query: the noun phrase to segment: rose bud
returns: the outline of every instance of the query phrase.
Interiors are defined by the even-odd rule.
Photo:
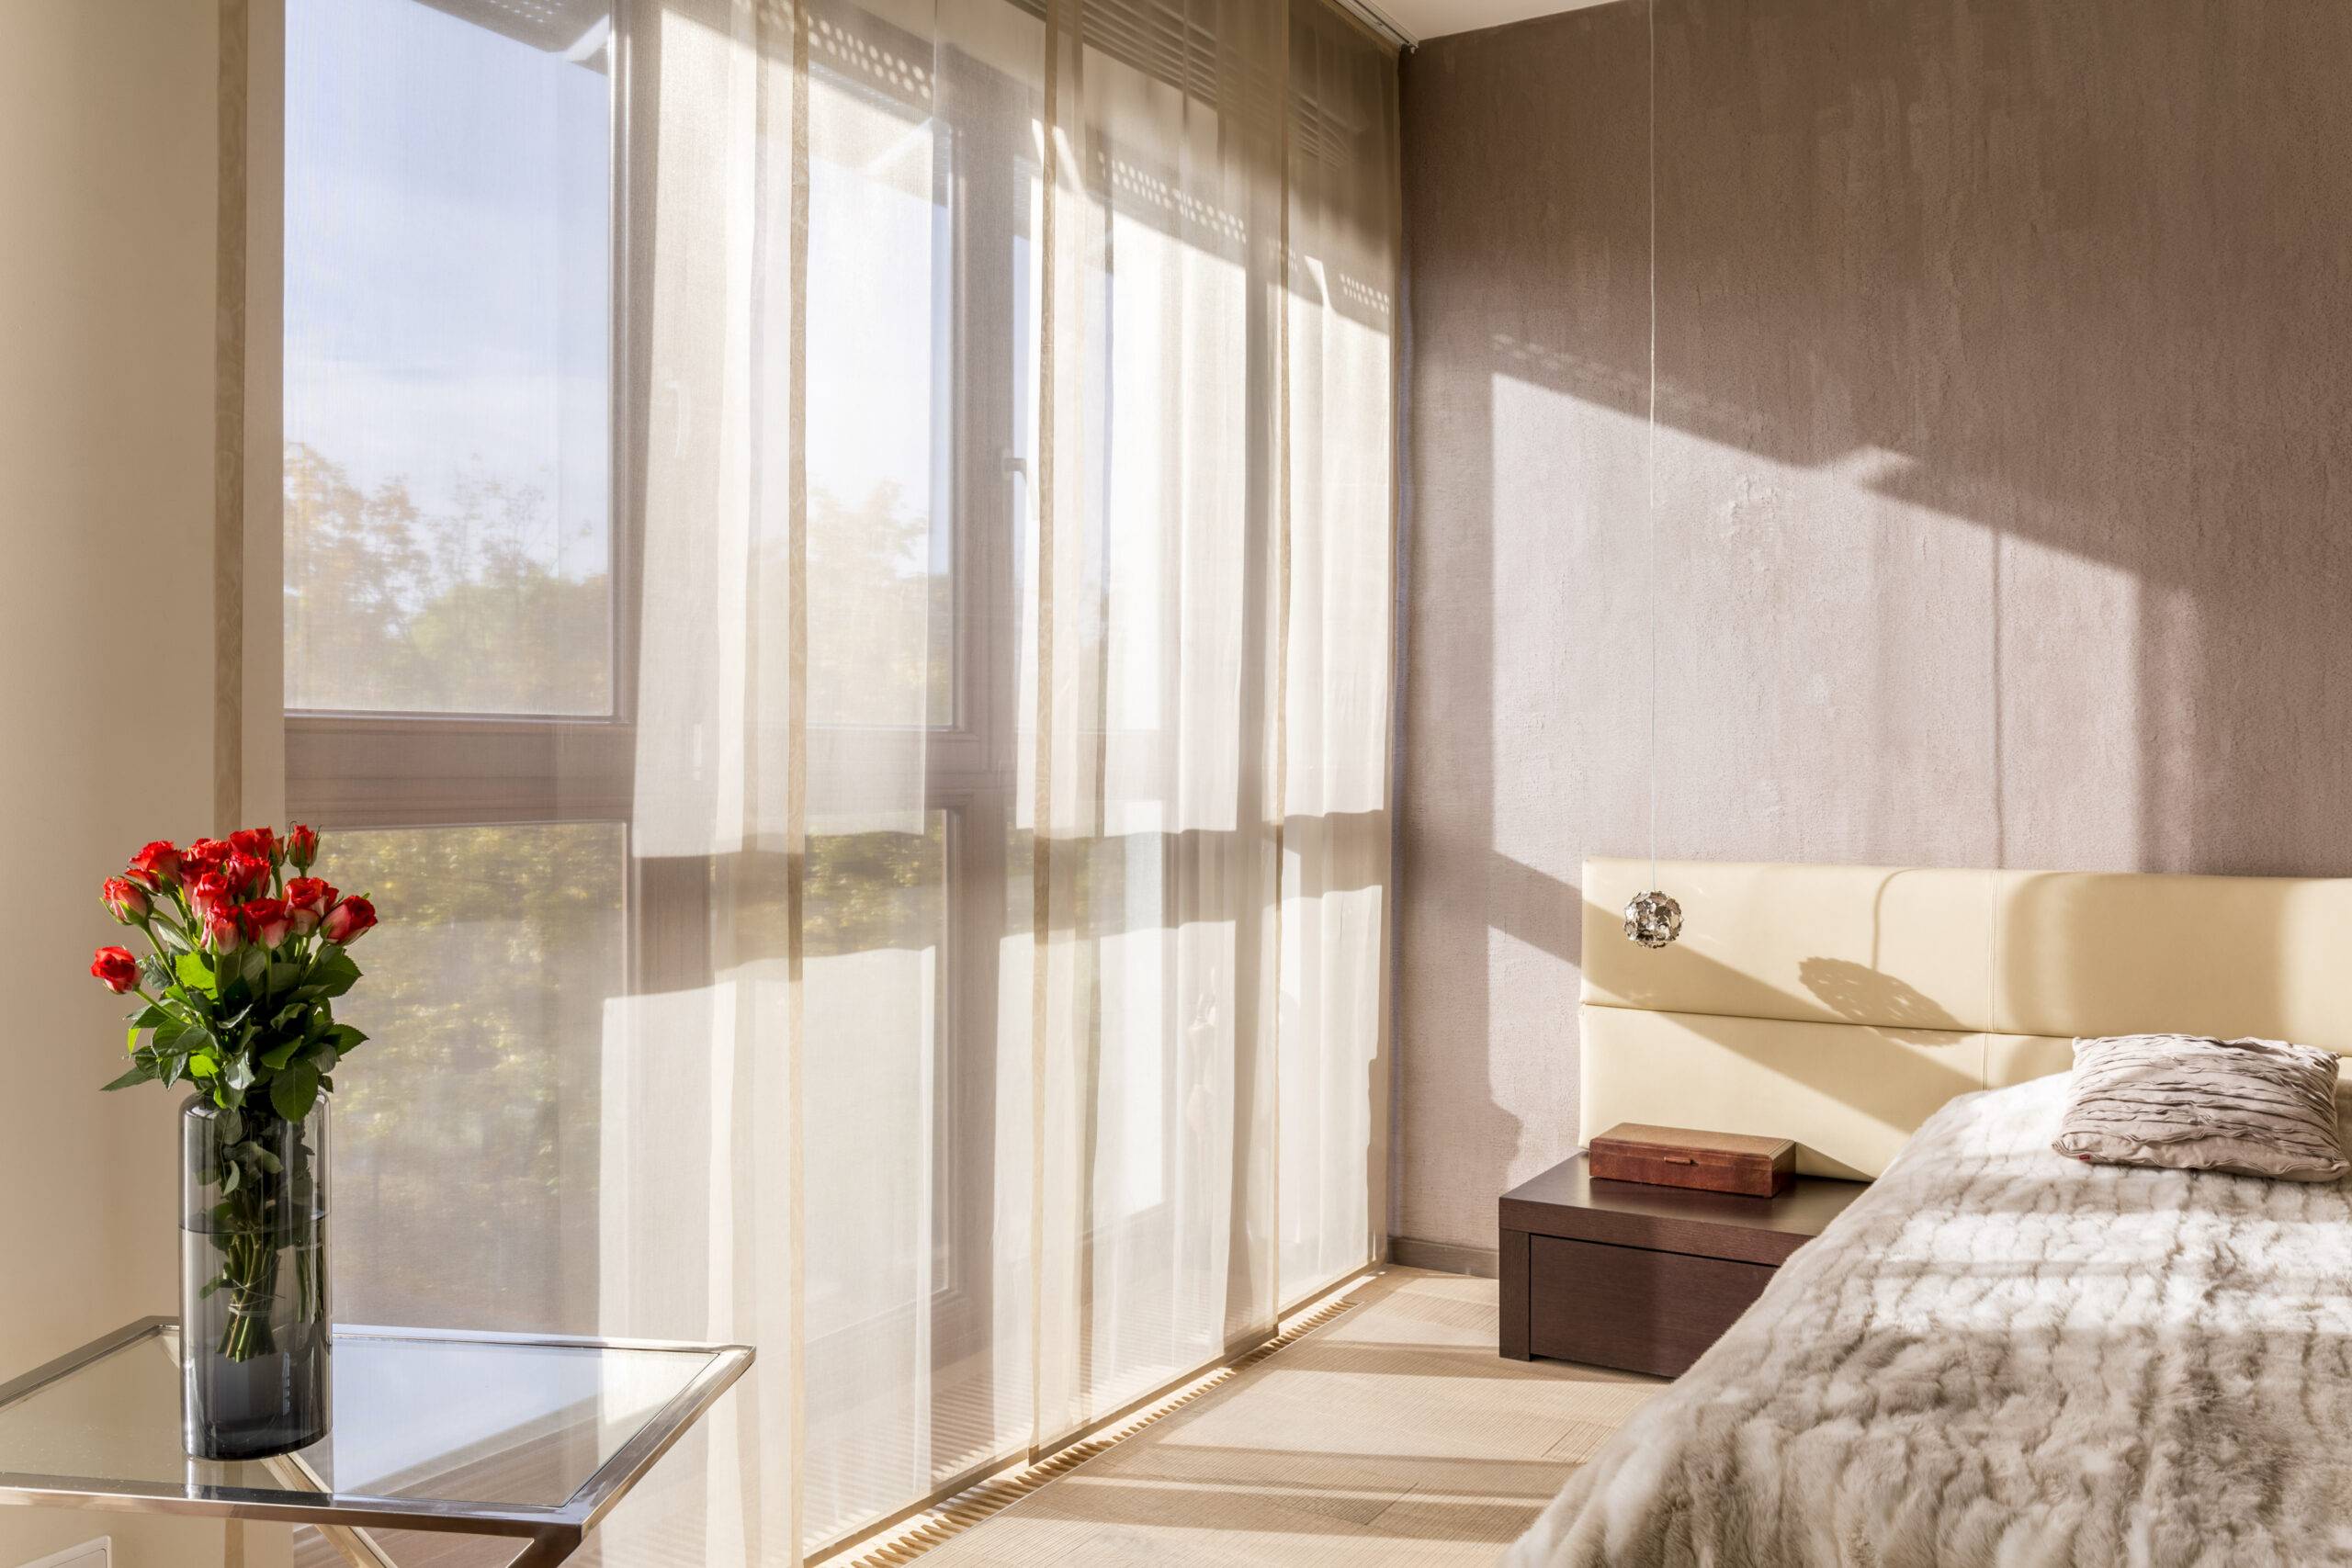
[[[96,949],[90,973],[116,994],[127,992],[136,985],[138,978],[138,964],[130,951],[119,946],[107,946]]]
[[[231,834],[229,841],[233,852],[267,864],[274,863],[277,853],[277,843],[273,829],[267,827],[240,830]]]
[[[119,923],[128,925],[147,918],[153,907],[145,891],[128,877],[108,878],[102,886],[102,900]]]
[[[265,858],[258,859],[241,852],[232,852],[220,871],[233,895],[240,898],[249,897],[266,886],[270,874],[270,863]]]
[[[166,840],[147,843],[130,860],[127,874],[130,878],[150,891],[160,890],[177,882],[181,874],[182,857],[176,848]]]
[[[289,829],[285,841],[285,852],[288,863],[298,871],[306,871],[314,863],[319,845],[319,837],[316,830],[306,825],[297,824]]]
[[[322,879],[311,877],[296,877],[288,882],[285,897],[297,936],[307,936],[318,929],[328,910],[334,907],[339,897],[337,890]]]
[[[237,908],[225,904],[218,904],[209,908],[203,916],[202,933],[204,943],[220,955],[234,953],[243,946],[246,933]]]
[[[377,923],[377,916],[371,902],[365,897],[354,897],[341,900],[330,909],[322,923],[322,933],[328,942],[345,946]]]
[[[244,903],[241,912],[243,926],[263,947],[275,948],[285,942],[291,931],[291,919],[286,901],[275,898],[259,898]]]

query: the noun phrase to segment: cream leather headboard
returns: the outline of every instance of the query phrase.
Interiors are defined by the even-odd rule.
[[[1581,1138],[1627,1121],[1794,1137],[1803,1171],[1837,1176],[1873,1176],[1925,1118],[1953,1095],[2065,1070],[2075,1036],[2167,1031],[2282,1038],[2352,1054],[2352,881],[1660,862],[1656,884],[1681,900],[1686,922],[1679,943],[1645,951],[1623,938],[1622,908],[1653,882],[1647,860],[1590,859],[1584,868]]]

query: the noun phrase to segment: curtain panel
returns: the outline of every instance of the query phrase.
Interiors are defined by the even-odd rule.
[[[534,1166],[558,1283],[533,1296],[483,1281],[424,1310],[612,1335],[751,1342],[754,1371],[605,1529],[583,1562],[788,1564],[1010,1460],[1042,1451],[1272,1332],[1280,1313],[1372,1259],[1384,1227],[1394,355],[1398,260],[1396,60],[1389,50],[1320,0],[645,0],[616,11],[610,473],[610,663],[598,667],[595,622],[553,623],[543,649],[587,652],[536,728],[484,720],[443,745],[407,716],[295,723],[292,803],[357,826],[511,823],[563,906],[537,962],[562,978],[514,1029],[512,1055],[555,1062]],[[334,503],[312,460],[289,458],[289,650],[333,604],[315,517]],[[355,1309],[398,1296],[432,1231],[371,1232],[364,1192],[345,1215]],[[481,931],[403,949],[392,902],[378,965],[478,963]],[[421,907],[459,873],[455,856],[387,861]],[[407,993],[362,1021],[392,1052],[434,1001]],[[499,1201],[475,1154],[441,1149],[458,1202]],[[416,1146],[358,1106],[357,1158]],[[605,880],[620,887],[610,919],[579,916]]]

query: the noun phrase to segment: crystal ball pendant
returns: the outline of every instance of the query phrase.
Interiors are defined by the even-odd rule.
[[[1625,908],[1623,930],[1628,939],[1646,948],[1661,948],[1676,941],[1682,928],[1683,915],[1679,902],[1662,891],[1653,890],[1637,895]]]

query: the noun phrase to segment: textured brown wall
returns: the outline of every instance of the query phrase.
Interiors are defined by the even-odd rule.
[[[2352,5],[2317,0],[1660,0],[1657,15],[1659,853],[1665,856],[2352,874]],[[1644,6],[1623,3],[1424,45],[1404,66],[1409,324],[1398,1208],[1400,1235],[1491,1247],[1496,1194],[1575,1148],[1579,859],[1646,848],[1644,410],[1648,329]]]

